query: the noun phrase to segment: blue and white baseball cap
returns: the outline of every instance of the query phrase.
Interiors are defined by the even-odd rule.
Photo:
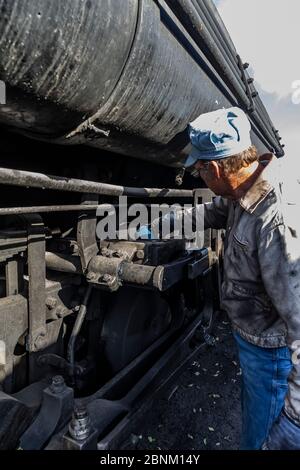
[[[250,135],[251,125],[245,112],[241,109],[237,107],[233,107],[226,109],[221,109],[200,115],[198,118],[189,124],[189,136],[193,148],[185,163],[184,167],[189,167],[195,164],[199,160],[217,160],[229,157],[237,154],[248,149],[252,145]]]

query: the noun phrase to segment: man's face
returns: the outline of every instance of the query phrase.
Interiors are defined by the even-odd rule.
[[[228,194],[226,181],[223,176],[221,169],[215,161],[206,162],[200,160],[194,165],[194,169],[193,173],[195,177],[199,176],[204,181],[208,188],[212,190],[216,195],[220,195],[226,197],[227,193]]]

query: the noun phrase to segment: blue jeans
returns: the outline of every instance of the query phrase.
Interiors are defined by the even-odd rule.
[[[234,331],[234,336],[238,347],[240,363],[242,371],[242,391],[241,395],[242,407],[242,434],[241,438],[240,449],[245,450],[251,450],[260,449],[263,443],[267,437],[272,426],[282,410],[286,393],[288,389],[287,379],[290,373],[292,367],[290,351],[287,347],[273,348],[263,348],[252,344],[246,341],[238,334]]]

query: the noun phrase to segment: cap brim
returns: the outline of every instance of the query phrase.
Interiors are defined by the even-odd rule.
[[[196,147],[192,146],[192,149],[189,155],[184,164],[184,167],[187,168],[192,166],[195,165],[196,162],[201,159],[201,153]]]

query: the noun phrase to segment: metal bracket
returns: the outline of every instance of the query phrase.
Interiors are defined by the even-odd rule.
[[[88,118],[87,120],[82,123],[75,129],[65,136],[66,139],[69,139],[79,135],[82,134],[86,137],[94,137],[98,138],[100,137],[104,138],[108,138],[110,134],[110,130],[102,129],[101,129],[97,127],[93,124],[93,118]]]
[[[117,290],[122,284],[122,281],[120,275],[122,271],[122,266],[124,262],[124,258],[114,257],[97,256],[92,258],[90,264],[89,262],[87,277],[88,282],[98,285],[107,289],[112,292]]]
[[[39,413],[36,419],[23,435],[20,440],[20,448],[26,450],[40,450],[53,434],[56,431],[63,427],[70,418],[73,410],[73,389],[66,386],[61,376],[55,376],[52,380],[52,385],[43,391],[43,402]]]
[[[15,295],[19,293],[19,286],[20,280],[19,271],[18,258],[15,256],[6,261],[5,268],[6,290],[6,296]]]
[[[0,411],[1,415],[0,428],[0,451],[6,450],[12,450],[18,447],[19,438],[30,424],[32,420],[32,410],[18,399],[1,391],[0,392]]]
[[[25,231],[16,231],[0,230],[0,262],[7,261],[13,257],[17,256],[21,253],[26,251],[27,247],[27,235]]]
[[[85,194],[82,198],[83,211],[79,215],[77,227],[77,237],[78,249],[81,261],[82,269],[83,273],[85,273],[87,269],[89,263],[92,258],[98,254],[98,247],[96,237],[96,222],[97,224],[96,214],[90,211],[84,211],[84,205],[97,204],[99,199],[98,195],[89,194]]]
[[[43,348],[46,338],[46,305],[45,282],[46,271],[45,264],[45,228],[42,219],[38,214],[33,215],[27,215],[23,217],[27,221],[28,241],[28,312],[29,316],[28,335],[26,340],[27,350],[30,352],[35,352]]]

